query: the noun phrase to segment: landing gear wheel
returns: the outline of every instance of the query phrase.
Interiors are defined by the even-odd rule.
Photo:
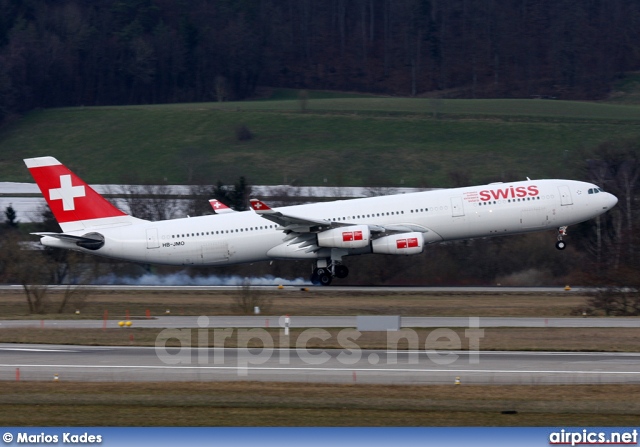
[[[559,250],[563,250],[566,248],[566,244],[567,243],[563,242],[563,237],[567,235],[567,226],[562,226],[558,228],[556,247]]]
[[[335,268],[335,276],[338,278],[343,279],[347,277],[349,272],[348,268],[346,266],[342,265],[336,265]]]
[[[326,286],[330,285],[332,281],[332,277],[331,273],[328,269],[324,268],[318,268],[314,270],[314,271],[311,277],[311,281],[313,285],[319,285]]]
[[[320,285],[325,286],[327,286],[331,284],[332,280],[332,277],[328,272],[322,275],[319,275],[319,279]]]

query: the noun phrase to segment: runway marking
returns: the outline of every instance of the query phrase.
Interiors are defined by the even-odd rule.
[[[101,369],[111,368],[114,369],[174,369],[223,370],[240,370],[244,371],[249,370],[272,371],[308,371],[331,372],[397,372],[432,373],[437,372],[460,373],[485,373],[532,374],[594,374],[617,375],[640,375],[640,371],[570,371],[548,370],[503,370],[459,369],[413,369],[391,368],[328,368],[322,367],[318,368],[310,367],[272,367],[250,366],[245,367],[231,366],[157,366],[143,365],[137,366],[115,365],[66,365],[58,364],[44,365],[22,364],[0,364],[0,367],[41,368],[78,368]]]
[[[77,350],[62,349],[58,349],[52,348],[53,349],[41,348],[6,348],[0,347],[0,351],[11,351],[34,352],[68,352],[66,353],[73,352],[81,352]]]
[[[481,357],[486,356],[549,356],[601,357],[640,357],[640,352],[597,352],[547,351],[480,351],[458,350],[437,350],[432,352],[439,355],[448,355],[453,354],[465,356],[477,355]],[[98,350],[105,351],[130,350],[156,350],[157,346],[107,346],[73,345],[73,349],[55,348],[39,348],[5,347],[0,345],[0,351],[50,352],[81,352]],[[432,350],[396,350],[374,349],[362,349],[362,353],[375,353],[399,355],[406,354],[430,354]],[[233,352],[238,348],[218,347],[173,347],[169,346],[165,348],[171,350],[192,351],[196,352],[205,350],[206,351],[222,350]],[[312,352],[344,352],[344,350],[333,348],[306,348],[305,351]],[[269,351],[280,352],[290,352],[295,353],[298,349],[273,347]],[[246,348],[257,351],[264,348]]]

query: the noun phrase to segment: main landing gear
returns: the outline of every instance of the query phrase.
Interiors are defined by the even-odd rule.
[[[563,237],[566,236],[567,232],[567,226],[563,226],[558,228],[558,233],[557,237],[556,248],[559,250],[563,250],[566,248],[566,244],[563,240]]]
[[[332,263],[323,267],[317,266],[313,271],[311,277],[311,281],[313,285],[319,285],[326,286],[330,285],[334,277],[342,279],[347,277],[349,272],[347,267],[341,264],[337,263]]]

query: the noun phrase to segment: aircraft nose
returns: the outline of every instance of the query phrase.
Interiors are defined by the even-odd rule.
[[[607,193],[607,208],[613,208],[618,202],[618,198],[614,195],[613,194]]]

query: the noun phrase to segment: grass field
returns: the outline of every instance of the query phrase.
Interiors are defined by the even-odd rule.
[[[467,171],[475,182],[551,177],[579,177],[586,151],[607,140],[640,136],[640,106],[597,103],[541,100],[449,100],[392,98],[336,97],[317,95],[308,100],[304,114],[297,99],[285,99],[240,102],[118,107],[69,108],[34,111],[0,131],[0,181],[32,181],[21,160],[26,157],[52,155],[67,163],[91,183],[114,183],[144,181],[176,183],[235,181],[242,174],[253,184],[278,184],[295,182],[304,185],[349,186],[397,186],[437,187],[450,185],[449,172]],[[255,135],[251,140],[239,141],[235,131],[243,124]]]
[[[480,349],[492,351],[552,351],[591,352],[596,351],[619,352],[638,352],[639,328],[485,328],[480,339]],[[178,340],[162,333],[163,329],[148,329],[136,328],[134,320],[132,328],[114,329],[41,329],[36,323],[32,328],[0,329],[0,343],[22,343],[101,346],[183,346]],[[385,332],[350,333],[361,349],[445,349],[442,341],[426,343],[427,337],[435,329],[404,329],[389,335]],[[336,336],[344,329],[331,328],[327,329],[292,329],[287,339],[289,348],[296,348],[297,341],[313,337],[305,346],[311,349],[343,349]],[[210,347],[234,348],[239,347],[263,347],[262,341],[254,338],[249,341],[238,342],[239,333],[250,335],[247,329],[234,331],[230,338],[219,344],[212,328],[206,338]],[[451,340],[446,348],[456,350],[469,348],[464,329],[454,329],[459,340]],[[266,329],[274,346],[283,347],[287,346],[281,340],[282,330]],[[202,331],[198,329],[191,329],[191,339],[193,347],[201,347],[200,338]],[[329,334],[330,338],[324,339]]]
[[[640,426],[640,404],[637,399],[639,385],[561,386],[389,386],[356,385],[255,383],[251,382],[217,383],[124,383],[4,382],[0,395],[0,421],[6,426],[325,426]]]
[[[312,289],[308,292],[297,289],[279,290],[260,292],[259,298],[262,302],[262,315],[303,315],[307,316],[330,315],[472,316],[517,317],[567,317],[572,315],[575,309],[585,305],[586,296],[570,292],[563,294],[501,294],[461,293],[455,294],[402,292],[355,292]],[[239,315],[233,307],[240,292],[229,292],[191,291],[182,292],[111,292],[91,291],[83,304],[80,316],[75,316],[75,309],[71,304],[62,315],[54,312],[43,315],[29,315],[24,295],[21,291],[0,293],[0,314],[3,319],[62,319],[77,318],[102,319],[106,310],[111,319],[122,319],[128,313],[133,317],[144,318],[148,309],[152,316],[165,315],[167,309],[174,315]],[[53,310],[57,309],[63,295],[50,290],[47,296]]]

